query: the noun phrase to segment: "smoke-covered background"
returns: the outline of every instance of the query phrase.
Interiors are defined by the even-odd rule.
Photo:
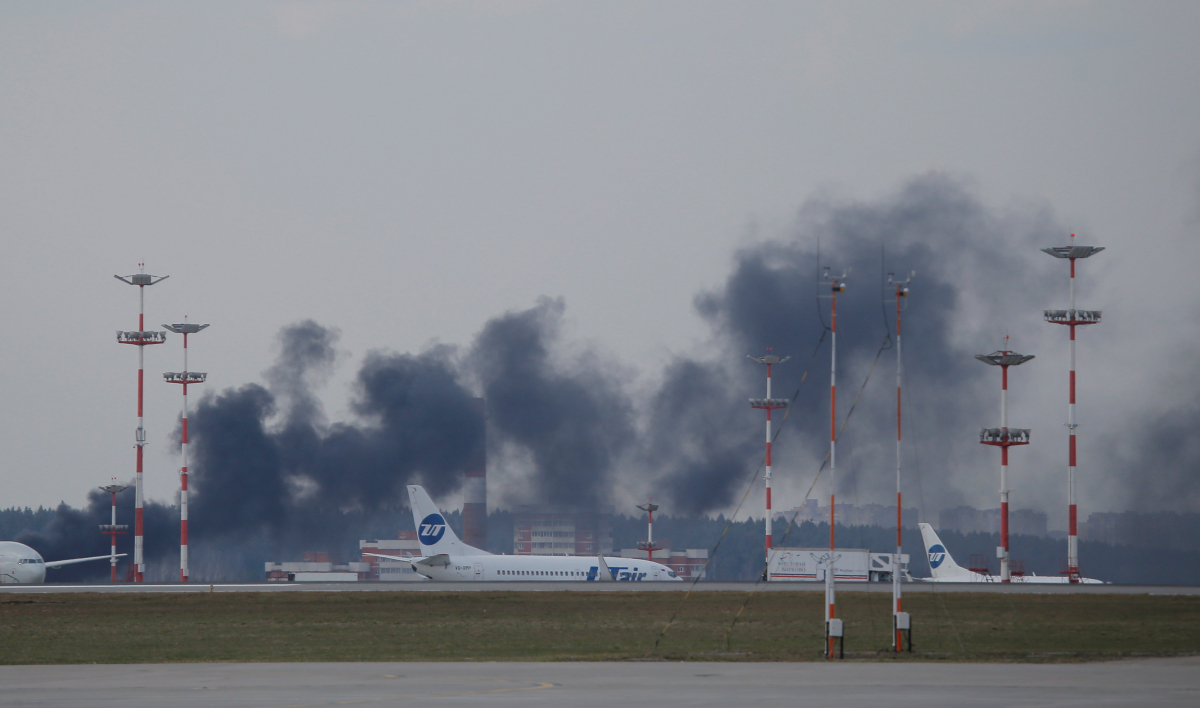
[[[895,312],[885,274],[916,272],[904,313],[905,493],[926,519],[957,505],[995,506],[998,454],[976,442],[978,427],[998,425],[999,372],[973,359],[1004,345],[1038,357],[1010,375],[1010,425],[1033,428],[1033,445],[1013,451],[1013,504],[1049,512],[1052,528],[1064,525],[1066,330],[1042,322],[1042,309],[1066,307],[1066,264],[1039,252],[1043,246],[1065,244],[1069,231],[1045,204],[989,210],[965,184],[939,173],[911,179],[886,198],[868,202],[813,198],[803,205],[793,223],[736,250],[726,279],[696,294],[693,306],[709,327],[709,337],[654,372],[617,359],[602,343],[570,337],[567,302],[544,297],[527,309],[495,314],[469,343],[432,345],[418,352],[375,351],[348,365],[336,328],[307,319],[277,333],[276,360],[261,379],[206,392],[190,414],[190,517],[195,577],[218,577],[313,549],[348,557],[361,537],[389,536],[408,522],[404,484],[421,483],[445,506],[456,506],[463,474],[486,443],[492,508],[524,503],[613,504],[623,511],[648,494],[676,515],[730,513],[762,459],[762,413],[749,408],[746,398],[763,396],[763,369],[745,356],[771,350],[792,360],[775,367],[774,397],[796,397],[777,442],[775,508],[800,504],[828,447],[829,301],[819,279],[822,265],[849,276],[838,302],[839,419],[862,393],[838,447],[839,498],[852,503],[888,502],[894,490]],[[1082,504],[1085,510],[1194,510],[1200,498],[1196,448],[1187,432],[1195,402],[1137,426],[1126,411],[1138,404],[1105,398],[1101,379],[1112,374],[1102,348],[1133,329],[1117,314],[1080,335]],[[108,522],[109,497],[94,491],[85,510],[61,505],[49,525],[18,536],[50,558],[106,552],[95,525]],[[177,563],[177,513],[162,499],[147,503],[147,555],[152,573],[168,579]],[[1104,279],[1122,255],[1111,251],[1081,265],[1080,307],[1096,308]],[[346,416],[334,421],[325,411],[323,387],[339,365],[356,367]],[[762,492],[756,485],[742,514],[761,515]],[[99,572],[75,566],[53,576],[65,580]],[[132,489],[121,495],[122,517],[131,515]],[[487,399],[487,433],[476,402]]]

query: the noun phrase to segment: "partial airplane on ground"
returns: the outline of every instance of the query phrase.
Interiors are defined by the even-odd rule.
[[[918,580],[926,582],[959,583],[976,583],[980,582],[997,583],[1003,582],[999,575],[982,574],[959,566],[954,560],[930,524],[918,523],[921,532],[931,570],[932,577]],[[1011,583],[1062,584],[1069,583],[1070,579],[1064,576],[1039,576],[1035,575],[1011,576]],[[1103,581],[1089,578],[1080,578],[1075,582],[1086,584],[1103,584]]]
[[[30,584],[40,584],[44,582],[47,568],[55,568],[66,565],[90,561],[112,559],[110,555],[45,562],[39,553],[27,545],[10,541],[0,541],[0,583],[7,584],[17,583]],[[118,554],[119,558],[127,554]]]
[[[646,560],[597,556],[559,556],[495,555],[463,543],[449,527],[437,507],[422,487],[411,484],[408,488],[411,507],[423,557],[414,558],[373,553],[363,554],[408,563],[417,574],[439,581],[647,581],[682,581],[674,571],[664,565]]]

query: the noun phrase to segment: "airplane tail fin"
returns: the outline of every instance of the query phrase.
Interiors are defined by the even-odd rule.
[[[411,509],[417,531],[422,554],[428,556],[440,554],[459,555],[491,555],[487,552],[467,545],[461,541],[447,523],[437,506],[421,486],[408,485]]]
[[[955,562],[930,524],[920,523],[919,525],[933,578],[942,578],[964,576],[970,576],[972,572],[961,567]]]

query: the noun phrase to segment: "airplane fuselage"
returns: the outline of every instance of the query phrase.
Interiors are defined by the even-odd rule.
[[[971,572],[970,575],[940,578],[920,578],[914,579],[923,582],[946,583],[1003,583],[1000,575],[990,575]],[[1013,575],[1010,582],[1014,584],[1070,584],[1070,580],[1066,577],[1028,575],[1030,576],[1019,576]],[[1081,578],[1076,580],[1076,584],[1103,584],[1103,581],[1091,578]]]
[[[597,557],[562,556],[472,555],[457,556],[447,555],[414,560],[413,567],[416,572],[436,581],[463,581],[524,582],[534,581],[559,582],[582,582],[603,580],[603,571]],[[604,557],[611,579],[620,582],[663,581],[672,582],[682,581],[675,572],[663,564],[638,559]]]
[[[9,541],[0,541],[0,583],[7,584],[17,583],[28,584],[39,584],[44,582],[46,571],[45,562],[39,553],[25,544]]]

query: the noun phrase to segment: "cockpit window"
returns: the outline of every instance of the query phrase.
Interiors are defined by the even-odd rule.
[[[678,577],[676,573],[673,571],[669,570],[667,571],[669,575],[669,576],[673,578]]]
[[[40,559],[28,558],[23,558],[18,560],[18,564],[36,564],[44,562]]]

